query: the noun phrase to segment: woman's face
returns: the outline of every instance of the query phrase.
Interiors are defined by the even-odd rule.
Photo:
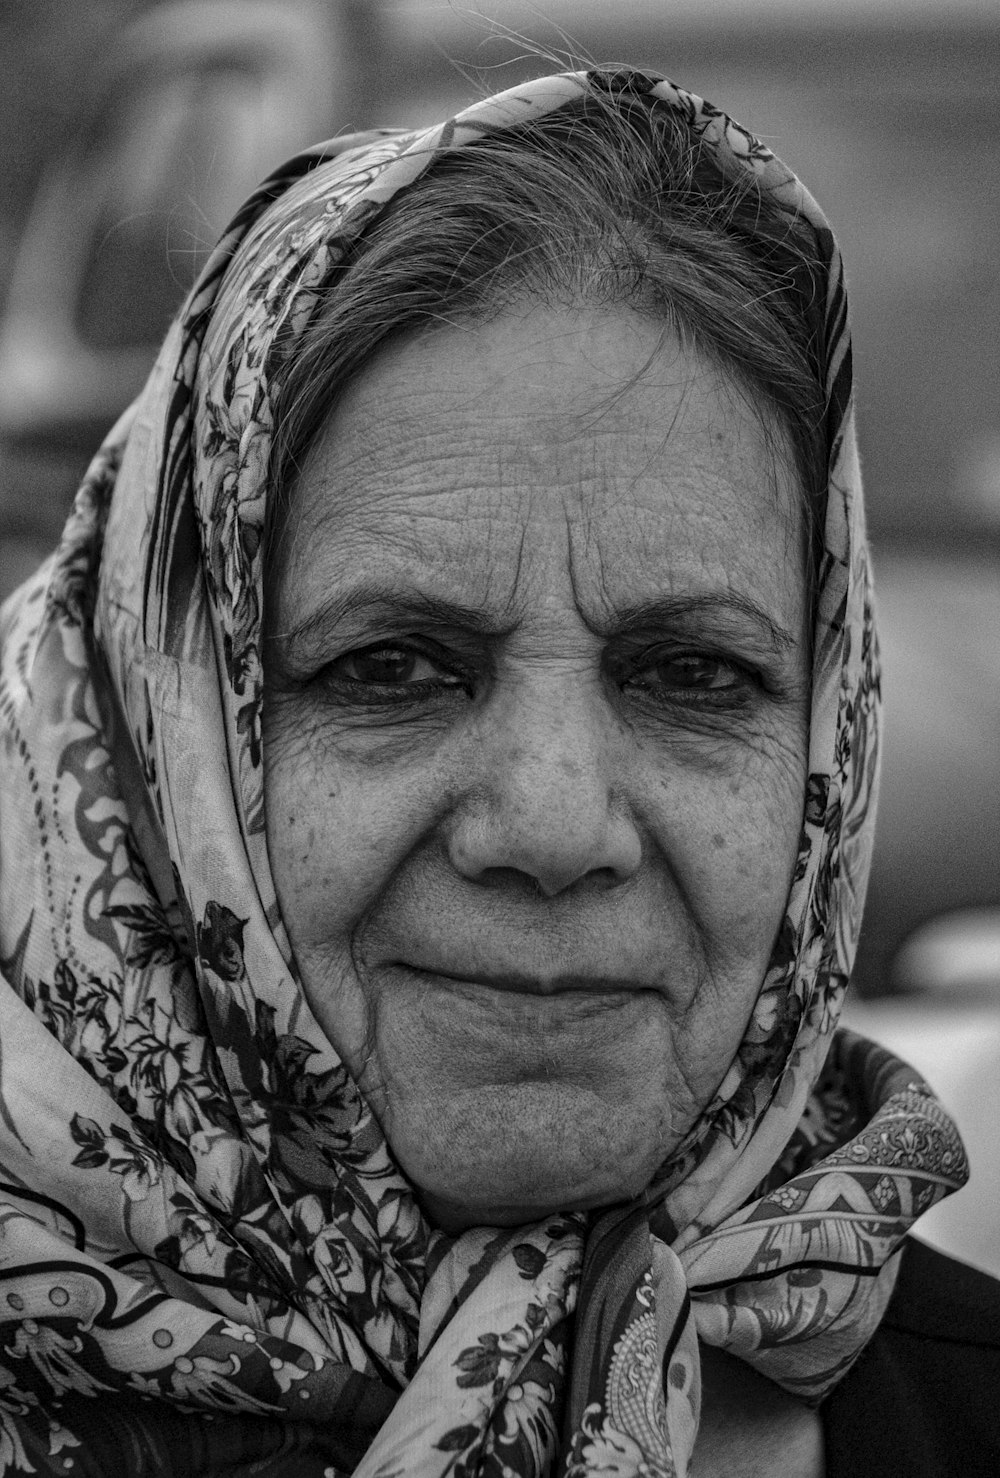
[[[446,327],[388,348],[353,382],[306,459],[269,575],[265,741],[267,836],[277,892],[311,1007],[378,1114],[396,1155],[440,1225],[515,1224],[558,1210],[603,1204],[638,1194],[711,1097],[738,1047],[768,962],[793,872],[803,804],[808,716],[807,597],[795,476],[782,433],[771,435],[707,362],[638,314],[534,307],[487,324]]]

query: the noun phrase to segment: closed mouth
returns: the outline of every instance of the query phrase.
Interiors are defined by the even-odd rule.
[[[437,981],[453,983],[456,987],[481,987],[509,994],[517,994],[535,997],[547,997],[570,994],[579,995],[606,995],[625,996],[652,989],[648,984],[633,979],[586,973],[563,972],[555,976],[541,977],[519,972],[476,973],[460,974],[408,965],[407,970]]]

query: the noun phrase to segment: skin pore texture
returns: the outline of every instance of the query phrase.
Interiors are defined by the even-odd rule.
[[[274,880],[310,1007],[365,1093],[432,1220],[447,1228],[519,1224],[553,1211],[610,1203],[639,1193],[711,1098],[735,1053],[758,992],[789,889],[802,816],[808,721],[808,606],[799,495],[785,433],[662,324],[627,310],[528,306],[481,323],[452,323],[390,345],[351,383],[304,462],[268,570],[264,732],[267,835]]]

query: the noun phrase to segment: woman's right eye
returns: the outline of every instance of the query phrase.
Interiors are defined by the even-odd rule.
[[[421,680],[420,673],[421,663],[424,668],[432,671],[432,665],[427,658],[413,651],[400,648],[385,648],[349,654],[338,662],[345,676],[365,683],[382,684],[397,684]]]
[[[347,653],[328,664],[321,676],[326,685],[342,686],[363,695],[392,700],[416,699],[434,692],[465,687],[466,683],[460,676],[416,647],[399,644],[388,644]]]

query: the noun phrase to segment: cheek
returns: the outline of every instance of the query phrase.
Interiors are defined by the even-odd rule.
[[[376,902],[428,824],[420,801],[421,789],[413,775],[397,776],[384,770],[376,777],[330,753],[329,745],[305,725],[297,736],[288,734],[280,723],[265,724],[265,804],[268,850],[279,903],[294,946],[300,957],[308,948],[346,944],[353,929]]]
[[[748,762],[743,774],[724,783],[689,788],[686,821],[674,828],[673,868],[696,938],[703,971],[684,1021],[677,1055],[685,1064],[693,1096],[702,1105],[716,1089],[730,1063],[753,1012],[784,915],[797,854],[804,791],[805,745],[800,755],[796,746],[777,758],[773,753]]]
[[[716,970],[722,967],[763,974],[775,935],[782,921],[795,864],[801,827],[806,762],[804,734],[791,736],[780,745],[748,751],[739,772],[701,786],[687,778],[689,788],[682,822],[674,828],[674,844],[684,876],[680,879]]]

